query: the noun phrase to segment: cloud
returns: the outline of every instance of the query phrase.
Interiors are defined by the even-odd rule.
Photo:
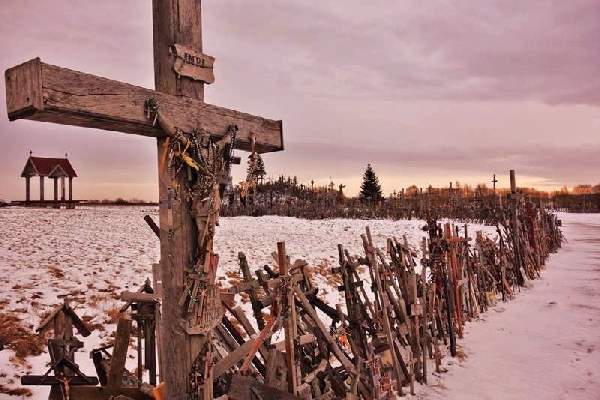
[[[305,176],[320,181],[335,177],[357,181],[367,161],[374,162],[383,178],[400,181],[445,182],[451,179],[475,180],[497,171],[514,168],[536,178],[539,184],[597,182],[600,118],[600,45],[600,0],[526,2],[513,0],[467,1],[322,0],[318,1],[264,0],[215,0],[203,2],[203,30],[204,52],[216,57],[216,82],[206,89],[206,100],[212,103],[284,121],[285,152],[265,156],[269,173]],[[0,70],[39,56],[46,62],[142,86],[153,88],[152,31],[152,8],[148,0],[78,2],[71,0],[24,0],[0,7]],[[22,183],[17,176],[30,148],[38,155],[56,156],[68,152],[80,169],[80,197],[112,197],[111,192],[127,198],[125,182],[131,182],[131,197],[157,198],[155,145],[151,139],[26,121],[7,122],[3,82],[0,78],[0,198],[22,198]],[[101,189],[93,188],[103,181]]]
[[[273,68],[279,81],[291,82],[294,89],[333,96],[375,98],[393,100],[533,100],[553,103],[600,104],[600,81],[597,71],[600,60],[600,48],[597,44],[600,33],[600,0],[580,0],[563,2],[485,1],[429,1],[425,2],[393,1],[326,1],[312,2],[280,1],[239,2],[232,0],[223,0],[207,7],[209,25],[222,44],[240,43],[229,56],[247,65],[257,63],[262,67]],[[251,41],[265,48],[264,57],[257,58]]]

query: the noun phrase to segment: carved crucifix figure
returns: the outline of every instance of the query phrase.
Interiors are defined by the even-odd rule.
[[[201,210],[207,203],[190,194],[194,189],[188,174],[172,172],[172,158],[169,153],[175,138],[165,131],[165,126],[148,117],[147,101],[152,98],[160,108],[160,115],[167,117],[173,126],[187,138],[196,138],[195,131],[208,134],[213,143],[226,136],[231,125],[237,127],[236,148],[249,150],[254,136],[258,153],[283,150],[281,121],[271,120],[204,103],[204,84],[213,82],[213,58],[202,53],[201,13],[201,0],[153,0],[153,19],[155,91],[43,63],[39,58],[6,70],[7,108],[9,120],[25,119],[94,128],[148,136],[157,138],[159,178],[162,294],[161,347],[161,378],[166,383],[167,399],[211,397],[211,362],[205,363],[201,372],[203,391],[196,389],[191,377],[193,370],[198,367],[198,355],[210,351],[210,334],[189,333],[189,298],[182,304],[180,300],[189,286],[190,274],[201,251],[199,241],[206,229],[213,229],[209,211],[203,215]],[[214,268],[217,259],[212,257],[212,240],[204,246],[208,251],[210,268]],[[214,269],[207,284],[214,278]],[[185,158],[185,148],[180,157]]]

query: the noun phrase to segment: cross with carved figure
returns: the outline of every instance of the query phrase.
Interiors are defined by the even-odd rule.
[[[152,101],[160,107],[160,116],[167,118],[170,126],[180,132],[208,132],[214,140],[224,137],[232,126],[237,126],[235,148],[250,150],[253,137],[259,153],[283,150],[282,122],[276,121],[209,104],[204,102],[204,83],[213,83],[213,58],[202,53],[201,0],[153,0],[153,24],[155,91],[104,78],[47,64],[37,58],[6,70],[6,96],[8,116],[11,121],[25,119],[106,130],[153,137],[157,139],[159,180],[161,259],[158,280],[162,280],[162,316],[160,334],[160,368],[161,380],[166,383],[167,399],[204,398],[212,398],[211,362],[207,364],[202,383],[206,388],[199,394],[191,394],[190,374],[198,354],[210,338],[188,332],[184,327],[186,307],[181,304],[181,298],[186,286],[186,272],[190,267],[190,260],[197,256],[199,231],[203,230],[191,210],[190,201],[181,191],[186,177],[174,179],[169,170],[169,145],[174,139],[174,134],[148,116],[148,101]]]

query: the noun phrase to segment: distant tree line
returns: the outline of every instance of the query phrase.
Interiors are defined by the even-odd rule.
[[[381,185],[372,165],[368,164],[363,174],[360,191],[357,197],[348,197],[344,191],[345,185],[331,181],[328,185],[318,185],[312,180],[307,184],[299,183],[297,177],[283,176],[265,181],[263,176],[253,192],[252,201],[237,202],[235,193],[231,193],[227,202],[222,209],[223,215],[279,215],[318,219],[339,217],[350,218],[425,218],[429,215],[443,217],[484,221],[492,216],[496,209],[506,204],[510,190],[503,188],[491,188],[484,184],[473,186],[450,181],[448,187],[436,188],[430,186],[423,188],[412,185],[384,196]],[[541,191],[531,188],[517,189],[529,200],[553,209],[575,212],[600,212],[600,185],[577,185],[571,192],[566,188],[552,192]],[[264,163],[261,167],[261,171],[264,175]]]

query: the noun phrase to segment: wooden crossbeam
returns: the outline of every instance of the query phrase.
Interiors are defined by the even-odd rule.
[[[176,126],[186,132],[190,132],[194,129],[204,129],[218,137],[225,135],[229,125],[238,125],[236,148],[249,151],[251,146],[251,132],[256,137],[256,150],[261,153],[283,150],[282,125],[281,121],[276,121],[205,103],[201,100],[188,97],[171,95],[112,80],[43,63],[38,57],[22,64],[9,69],[5,72],[7,96],[7,109],[9,120],[25,119],[113,131],[155,137],[164,137],[164,132],[147,118],[144,111],[144,102],[151,98],[155,99],[163,113],[171,118]]]
[[[152,400],[152,397],[144,393],[139,388],[124,387],[118,388],[102,386],[74,386],[70,388],[69,394],[70,398],[75,399],[98,400],[109,400],[114,399],[118,396],[125,396],[134,400]]]
[[[135,303],[141,303],[145,302],[150,303],[159,303],[159,298],[156,294],[152,293],[136,292],[125,291],[121,293],[120,299],[128,303],[128,304]]]
[[[89,336],[91,332],[90,328],[81,320],[70,306],[67,300],[65,303],[58,306],[42,321],[36,331],[41,332],[47,329],[53,321],[57,318],[59,313],[64,313],[65,318],[69,318],[72,325],[77,329],[78,333],[85,337]]]
[[[42,385],[46,386],[59,385],[63,383],[62,381],[53,376],[30,375],[26,375],[21,377],[21,385]],[[84,385],[96,385],[100,382],[97,377],[89,376],[91,377],[84,377],[74,376],[69,378],[69,386]]]

